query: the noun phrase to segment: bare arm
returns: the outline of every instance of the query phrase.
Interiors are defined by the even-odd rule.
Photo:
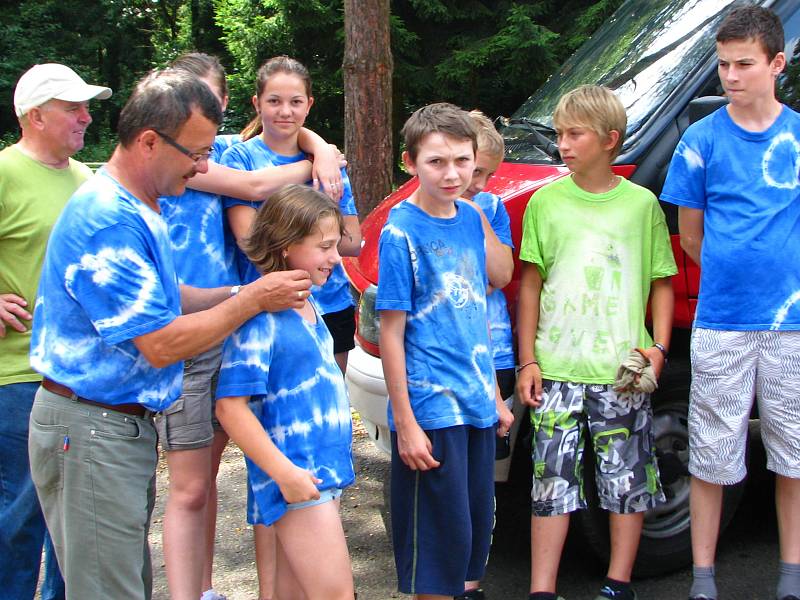
[[[512,251],[510,247],[500,242],[491,226],[485,214],[476,203],[470,200],[463,200],[474,208],[480,216],[484,233],[486,244],[486,267],[490,286],[496,289],[500,289],[506,286],[511,280],[514,268]]]
[[[651,286],[650,302],[653,327],[653,340],[668,349],[670,344],[674,309],[674,295],[672,286],[671,277],[667,277],[653,280]],[[654,346],[643,351],[652,364],[657,378],[659,377],[665,364],[665,358],[661,351]]]
[[[408,392],[404,344],[404,337],[407,314],[403,311],[391,311],[383,310],[380,314],[381,323],[380,332],[381,355],[386,383],[397,433],[398,451],[402,460],[410,469],[423,471],[438,467],[440,463],[432,457],[432,445],[428,437],[418,424],[410,404]]]
[[[496,409],[498,413],[498,424],[497,433],[498,437],[504,437],[514,423],[514,415],[507,407],[501,395],[499,385],[495,381],[495,389]]]
[[[347,215],[343,217],[346,231],[346,234],[342,236],[341,240],[338,246],[338,251],[341,256],[359,256],[361,249],[361,243],[362,239],[359,221],[357,215]]]
[[[535,264],[523,261],[522,266],[518,299],[517,322],[519,364],[520,368],[517,379],[517,393],[522,403],[531,406],[537,406],[541,403],[542,390],[541,371],[538,364],[531,362],[536,360],[535,351],[535,343],[539,317],[540,305],[540,297],[543,283],[540,272]]]
[[[296,270],[270,273],[243,287],[238,294],[206,310],[180,316],[162,328],[134,338],[133,342],[149,363],[156,368],[161,368],[198,354],[220,343],[243,323],[260,311],[275,312],[291,308],[302,308],[312,281],[305,271]]]
[[[312,163],[307,159],[286,165],[266,167],[252,171],[246,171],[232,168],[212,162],[208,162],[208,171],[204,173],[198,173],[188,181],[187,186],[193,189],[250,201],[259,201],[264,199],[279,188],[292,183],[303,184],[311,178],[312,170]]]
[[[181,301],[181,311],[184,315],[209,309],[230,297],[231,288],[230,286],[215,288],[198,288],[185,285],[180,285]]]
[[[253,207],[241,205],[233,205],[225,211],[232,232],[237,243],[241,246],[241,241],[249,236],[252,223],[255,217],[256,211]]]
[[[704,211],[700,209],[691,208],[680,206],[678,210],[678,223],[680,235],[680,244],[685,253],[699,266],[701,265],[701,251],[704,234]]]
[[[311,473],[293,464],[275,445],[247,404],[249,398],[245,396],[220,398],[216,404],[216,415],[226,432],[242,451],[273,479],[278,485],[283,496],[287,503],[295,503],[318,499],[320,495],[315,484],[322,482]]]
[[[8,293],[6,294],[0,294],[0,338],[5,337],[7,326],[21,333],[27,331],[26,326],[19,319],[30,321],[33,317],[26,309],[27,301],[23,298],[15,294]]]
[[[323,191],[334,200],[340,199],[343,189],[342,182],[340,152],[335,146],[329,144],[317,134],[305,128],[301,128],[298,138],[298,145],[305,152],[314,156],[312,171],[312,186]]]

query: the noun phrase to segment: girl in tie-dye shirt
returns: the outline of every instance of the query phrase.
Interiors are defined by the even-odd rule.
[[[343,489],[354,482],[351,448],[352,435],[349,402],[342,375],[333,356],[333,340],[311,296],[302,309],[260,314],[246,323],[226,341],[217,392],[217,418],[246,455],[248,471],[248,520],[251,524],[274,525],[279,548],[292,570],[278,570],[278,589],[302,589],[307,597],[354,598],[349,556],[339,514],[339,497]],[[292,185],[282,189],[261,205],[243,247],[249,259],[263,273],[287,269],[307,270],[314,284],[323,285],[341,259],[336,249],[345,226],[335,202],[307,186]],[[254,413],[247,405],[251,399],[256,400]]]

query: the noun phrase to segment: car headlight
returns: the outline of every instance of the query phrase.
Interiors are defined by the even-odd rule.
[[[369,285],[360,296],[359,306],[358,335],[370,344],[379,345],[380,325],[380,319],[375,307],[378,287],[374,285]]]

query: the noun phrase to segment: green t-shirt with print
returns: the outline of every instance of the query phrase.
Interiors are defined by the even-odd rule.
[[[568,176],[545,186],[534,194],[525,211],[520,259],[537,265],[543,281],[535,353],[545,379],[602,384],[613,383],[618,366],[633,347],[650,347],[653,341],[645,327],[646,310],[652,280],[672,276],[677,272],[664,215],[654,195],[648,190],[624,179],[611,191],[599,195],[584,191]]]
[[[93,173],[88,167],[70,158],[68,167],[61,169],[48,167],[24,154],[14,145],[0,151],[0,294],[13,293],[24,298],[28,303],[26,309],[33,313],[40,274],[51,229],[69,198]],[[42,377],[31,369],[28,358],[31,322],[21,321],[28,329],[22,334],[7,325],[5,337],[0,339],[0,385],[39,381]]]

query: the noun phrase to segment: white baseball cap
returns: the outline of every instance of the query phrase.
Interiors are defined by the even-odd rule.
[[[83,102],[92,99],[108,99],[112,94],[112,89],[105,87],[87,84],[75,71],[64,65],[52,63],[34,65],[22,75],[17,83],[14,94],[14,105],[17,116],[21,117],[31,109],[39,106],[52,99],[57,99],[69,102]]]

